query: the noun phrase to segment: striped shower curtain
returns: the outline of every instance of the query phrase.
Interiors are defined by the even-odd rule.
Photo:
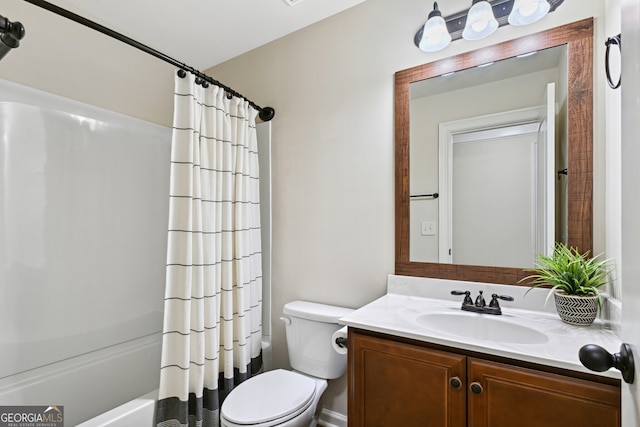
[[[212,85],[206,88],[195,83],[195,77],[190,74],[183,78],[176,77],[171,165],[170,208],[163,336],[159,397],[156,414],[156,426],[219,426],[219,409],[225,396],[237,385],[261,370],[261,306],[262,296],[258,164],[255,120],[257,113],[246,101],[235,97],[228,99],[223,89]]]

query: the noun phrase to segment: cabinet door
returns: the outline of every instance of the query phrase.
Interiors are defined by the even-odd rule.
[[[525,427],[529,426],[560,427],[578,426],[583,427],[620,427],[620,389],[614,386],[566,377],[477,359],[469,358],[467,367],[468,379],[468,427]]]
[[[349,388],[348,423],[350,427],[385,427],[394,426],[411,427],[415,426],[434,427],[462,427],[466,426],[465,413],[465,356],[427,349],[418,346],[386,340],[349,331]]]

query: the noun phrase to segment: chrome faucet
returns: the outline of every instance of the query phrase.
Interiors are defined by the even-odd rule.
[[[492,298],[488,306],[487,306],[481,289],[474,303],[470,296],[470,291],[457,291],[455,290],[450,292],[453,295],[465,295],[461,308],[462,310],[480,313],[498,315],[502,314],[500,305],[499,304],[499,299],[507,301],[514,301],[513,297],[505,295],[492,294]]]

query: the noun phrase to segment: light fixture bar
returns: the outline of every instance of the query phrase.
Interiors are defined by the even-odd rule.
[[[457,40],[462,38],[462,33],[465,27],[467,19],[468,10],[466,10],[444,18],[447,28],[452,39],[452,41]],[[495,0],[489,2],[492,8],[495,17],[500,27],[508,24],[508,17],[512,10],[515,0]],[[565,1],[563,0],[547,0],[550,5],[549,13],[553,11]],[[418,47],[422,38],[423,30],[423,25],[415,35],[414,40],[415,45]]]

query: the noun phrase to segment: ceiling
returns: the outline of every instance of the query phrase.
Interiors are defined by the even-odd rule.
[[[155,0],[49,0],[54,4],[74,12],[123,34],[196,69],[204,70],[361,3],[366,0]]]

